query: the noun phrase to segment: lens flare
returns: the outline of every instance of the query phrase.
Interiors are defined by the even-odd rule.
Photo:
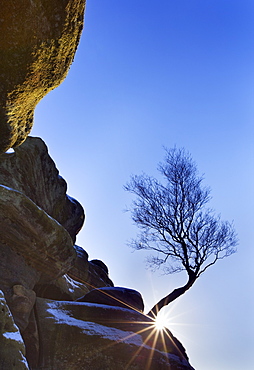
[[[165,328],[166,324],[166,321],[164,316],[162,315],[160,315],[158,314],[155,320],[154,325],[156,329],[157,330],[161,331]]]
[[[154,320],[154,326],[156,330],[161,331],[165,330],[169,325],[169,319],[168,315],[166,315],[163,311],[159,311],[157,315]]]
[[[172,313],[170,309],[169,311],[163,310],[159,311],[153,318],[142,313],[125,302],[111,295],[102,289],[101,293],[113,298],[116,302],[116,306],[117,308],[118,302],[127,309],[130,309],[137,312],[140,321],[118,319],[115,321],[111,317],[110,326],[115,323],[117,328],[121,329],[122,324],[126,331],[126,324],[129,328],[124,336],[113,343],[109,343],[99,349],[104,351],[113,346],[119,343],[129,341],[127,340],[137,338],[140,344],[134,349],[133,353],[130,357],[128,362],[125,367],[125,370],[129,369],[137,361],[145,361],[145,369],[150,369],[154,359],[158,353],[164,354],[164,360],[167,368],[170,368],[170,358],[169,354],[175,354],[181,359],[185,359],[185,354],[182,352],[182,348],[172,334],[168,329],[172,323]],[[81,279],[81,282],[85,283],[95,289],[95,287]],[[147,349],[151,349],[149,355],[147,356],[147,352]],[[98,352],[98,348],[94,348],[94,352]],[[70,274],[67,275],[72,278]],[[77,279],[74,275],[73,278]],[[143,358],[145,352],[146,354]]]

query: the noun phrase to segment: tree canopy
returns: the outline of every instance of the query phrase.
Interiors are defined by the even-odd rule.
[[[164,162],[159,164],[158,169],[164,180],[163,184],[153,177],[144,174],[137,176],[132,176],[130,181],[124,188],[136,196],[130,209],[133,220],[140,231],[136,239],[132,240],[129,245],[138,250],[144,249],[157,252],[148,257],[148,263],[151,268],[164,267],[164,271],[168,274],[183,271],[187,271],[188,279],[186,286],[176,289],[153,307],[149,314],[156,315],[160,308],[171,302],[190,288],[199,276],[219,260],[231,255],[236,251],[237,237],[232,223],[221,220],[219,215],[215,215],[214,211],[206,206],[211,198],[209,188],[203,185],[203,176],[199,176],[197,167],[190,154],[183,149],[172,148],[174,149],[166,149],[166,154]]]

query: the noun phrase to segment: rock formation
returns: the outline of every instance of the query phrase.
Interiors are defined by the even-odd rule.
[[[85,0],[1,0],[0,29],[0,131],[0,154],[8,149],[20,145],[26,138],[32,128],[34,109],[36,105],[48,92],[56,87],[62,82],[66,75],[75,53],[83,26],[83,16],[85,5]]]
[[[15,320],[12,329],[16,335],[5,332],[6,325],[2,325],[2,340],[13,335],[19,340],[13,342],[13,349],[16,353],[15,358],[22,368],[39,369],[82,369],[125,369],[128,363],[129,369],[191,369],[184,348],[170,332],[166,332],[164,340],[156,334],[152,320],[142,314],[144,306],[140,293],[126,288],[115,288],[108,275],[108,267],[100,260],[89,261],[87,252],[82,248],[74,244],[76,234],[83,224],[84,212],[81,205],[66,194],[67,184],[60,176],[53,161],[50,157],[46,146],[40,138],[28,137],[26,141],[11,154],[4,153],[0,157],[0,232],[0,288],[4,294],[5,320]],[[4,361],[10,361],[8,351],[6,351]]]
[[[15,324],[6,301],[2,292],[0,290],[0,369],[10,369],[29,370],[27,361],[25,357],[25,346],[23,340],[21,336],[18,328]]]
[[[108,266],[98,259],[89,261],[87,252],[75,244],[76,236],[84,222],[84,211],[79,202],[67,195],[67,186],[49,155],[46,145],[40,138],[27,137],[32,126],[34,106],[50,90],[57,86],[65,76],[75,53],[83,24],[84,0],[2,0],[0,20],[0,187],[0,369],[61,370],[88,369],[98,370],[145,369],[192,370],[183,346],[168,330],[157,332],[152,319],[143,314],[144,304],[141,294],[131,289],[115,287],[109,276]],[[10,154],[5,151],[14,146],[14,152]]]
[[[76,301],[82,302],[99,303],[104,305],[115,306],[125,308],[130,308],[142,312],[144,311],[144,305],[142,297],[140,293],[134,290],[120,287],[103,287],[99,289],[93,289],[83,297],[80,298]]]
[[[182,347],[176,339],[168,332],[164,343],[160,334],[155,341],[156,335],[150,319],[136,311],[128,309],[98,304],[70,302],[57,302],[38,298],[36,303],[39,331],[41,335],[41,344],[43,348],[43,361],[41,365],[41,369],[60,369],[64,370],[75,369],[111,370],[136,369],[145,370],[143,369],[159,370],[168,369],[173,370],[180,369],[191,370]]]
[[[0,184],[18,191],[25,195],[49,215],[61,224],[68,232],[71,236],[74,242],[76,235],[81,228],[84,222],[84,212],[82,207],[77,201],[66,194],[67,186],[65,180],[61,177],[53,161],[49,155],[47,148],[43,141],[39,138],[35,138],[29,137],[21,147],[16,148],[14,153],[6,154],[1,155],[0,168]]]

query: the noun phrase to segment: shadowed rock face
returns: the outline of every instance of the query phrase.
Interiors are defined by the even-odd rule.
[[[143,312],[144,310],[144,306],[143,299],[140,293],[135,290],[121,287],[105,287],[98,289],[94,289],[89,292],[85,296],[78,299],[79,302],[85,302],[96,303],[113,306],[116,306],[124,308],[131,308],[138,311]]]
[[[47,147],[43,141],[39,138],[32,137],[28,137],[26,141],[11,154],[2,154],[0,157],[0,184],[19,191],[31,199],[35,204],[41,208],[50,216],[60,223],[69,233],[74,241],[77,233],[82,227],[84,220],[84,211],[80,203],[66,194],[67,189],[67,185],[64,179],[60,175],[53,161],[48,153]]]
[[[109,279],[107,266],[100,260],[88,261],[88,254],[79,246],[73,246],[73,241],[84,220],[83,208],[78,202],[69,198],[66,193],[66,182],[60,177],[55,165],[48,154],[47,147],[41,139],[30,137],[11,154],[3,153],[0,158],[0,288],[4,294],[6,303],[19,330],[6,332],[5,323],[1,334],[1,319],[0,323],[0,348],[4,360],[2,368],[14,368],[9,363],[12,350],[9,344],[14,344],[14,359],[20,369],[27,369],[26,359],[31,370],[55,369],[70,370],[80,369],[107,370],[117,369],[150,370],[193,370],[189,364],[184,348],[168,330],[164,339],[155,332],[152,320],[141,313],[143,306],[142,297],[138,292],[124,288],[112,288],[113,282]],[[24,363],[19,363],[23,353],[19,348],[22,333],[22,346],[26,347]],[[19,341],[10,342],[12,337],[18,338]],[[88,292],[97,287],[102,289]],[[85,296],[78,302],[73,301]],[[2,359],[0,354],[0,369]]]
[[[65,78],[75,53],[83,26],[83,19],[85,4],[85,0],[1,0],[0,27],[0,130],[0,153],[19,145],[24,141],[32,128],[34,109],[37,103],[51,90],[58,86]]]
[[[27,263],[41,273],[50,280],[54,279],[64,274],[70,267],[76,257],[76,255],[71,238],[67,231],[58,223],[45,212],[34,204],[28,197],[19,192],[0,185],[0,225],[1,229],[0,236],[0,250],[2,253],[2,247],[7,246],[18,254],[23,256]],[[19,265],[15,268],[19,269]]]
[[[108,267],[101,261],[100,266],[94,264],[90,261],[88,261],[88,254],[84,249],[74,244],[74,246],[77,256],[73,262],[71,267],[66,274],[53,281],[46,283],[39,282],[34,289],[38,297],[61,300],[76,300],[82,297],[94,288],[109,287],[113,287],[113,283],[108,274]]]
[[[28,370],[29,368],[25,356],[25,347],[22,338],[18,329],[14,322],[8,306],[5,300],[3,293],[0,290],[0,369],[13,369]]]
[[[152,320],[141,313],[128,309],[89,303],[67,302],[57,302],[38,298],[36,302],[36,309],[41,342],[44,356],[37,369],[55,369],[68,370],[72,369],[115,370],[122,370],[126,369],[133,370],[163,370],[167,369],[174,370],[194,370],[188,362],[185,350],[176,338],[167,330],[164,336],[155,331]]]

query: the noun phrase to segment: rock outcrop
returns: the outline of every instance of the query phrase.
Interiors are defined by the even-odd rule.
[[[2,0],[0,19],[0,190],[0,368],[23,370],[73,370],[77,369],[108,370],[134,369],[139,370],[149,369],[192,370],[183,346],[168,330],[157,331],[152,319],[143,314],[144,305],[141,294],[131,289],[115,287],[109,276],[108,266],[98,259],[90,261],[86,251],[75,244],[76,236],[84,222],[84,211],[79,202],[67,195],[67,186],[50,157],[45,143],[39,138],[27,137],[33,122],[33,112],[36,104],[46,93],[57,86],[64,78],[73,59],[83,25],[85,0]],[[5,151],[12,147],[16,150],[10,154]]]
[[[34,267],[39,272],[47,277],[51,280],[56,278],[62,275],[69,270],[72,262],[76,256],[71,237],[63,227],[22,193],[4,186],[0,185],[0,225],[1,230],[0,237],[0,244],[6,245],[19,254],[23,256],[29,265]]]
[[[66,75],[75,53],[83,26],[83,17],[85,5],[85,0],[1,0],[0,29],[0,130],[0,154],[8,149],[20,145],[26,138],[32,128],[34,109],[36,105],[48,92],[56,87],[62,82]]]
[[[123,369],[127,366],[131,369],[191,369],[184,349],[168,330],[164,340],[156,333],[151,319],[142,314],[144,306],[140,293],[130,289],[118,287],[114,288],[109,275],[108,267],[100,260],[89,261],[87,252],[82,248],[74,244],[75,237],[83,223],[84,213],[80,204],[66,194],[66,182],[60,177],[55,165],[48,153],[47,148],[41,139],[30,137],[11,154],[0,155],[0,222],[0,288],[4,294],[6,307],[10,310],[7,316],[12,318],[17,326],[15,337],[19,335],[21,347],[14,346],[17,353],[17,360],[24,369],[27,361],[30,369],[47,370],[59,368],[69,370],[78,368],[85,369]],[[11,336],[2,332],[2,341]],[[22,350],[25,345],[25,359]],[[8,350],[5,357],[9,359]]]
[[[158,335],[151,319],[133,310],[97,304],[70,302],[57,302],[38,298],[36,304],[39,330],[41,335],[41,344],[43,348],[43,360],[39,369],[57,369],[68,370],[72,369],[115,370],[128,369],[142,370],[146,369],[155,370],[169,369],[174,370],[193,370],[188,362],[183,348],[176,338],[168,331]]]
[[[105,305],[114,306],[125,308],[130,308],[142,312],[144,311],[144,303],[141,294],[135,290],[119,287],[103,287],[99,289],[94,289],[89,292],[85,296],[78,299],[79,302],[84,302],[97,303]]]
[[[8,154],[2,154],[0,162],[0,184],[18,191],[25,195],[50,216],[60,223],[68,232],[71,236],[74,242],[76,235],[81,228],[84,222],[84,211],[80,203],[66,194],[67,189],[67,185],[64,179],[60,175],[53,161],[49,155],[47,147],[43,141],[39,138],[32,137],[28,137],[26,141],[12,153]]]

